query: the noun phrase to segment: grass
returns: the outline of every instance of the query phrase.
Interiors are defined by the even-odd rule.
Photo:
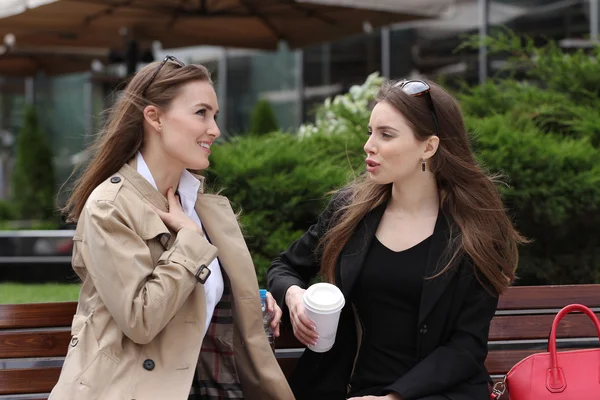
[[[6,231],[15,230],[58,230],[61,226],[59,222],[53,221],[31,221],[27,220],[23,221],[11,220],[0,220],[0,230]]]
[[[36,303],[43,302],[76,301],[79,294],[80,284],[32,284],[10,283],[0,283],[0,304]]]

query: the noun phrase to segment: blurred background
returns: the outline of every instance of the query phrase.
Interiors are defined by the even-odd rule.
[[[600,150],[600,75],[598,37],[599,15],[598,0],[146,0],[0,0],[0,298],[0,303],[75,300],[79,289],[70,265],[73,228],[56,211],[68,194],[69,182],[59,191],[78,164],[86,161],[85,149],[101,131],[104,111],[111,107],[128,78],[146,64],[170,54],[187,63],[202,63],[211,70],[219,98],[221,138],[206,176],[213,187],[221,188],[242,214],[241,219],[261,284],[270,261],[315,221],[330,192],[364,170],[362,148],[369,114],[368,103],[384,78],[428,78],[442,84],[459,98],[478,159],[490,172],[503,174],[508,185],[499,187],[518,228],[534,242],[522,249],[517,284],[600,283]]]

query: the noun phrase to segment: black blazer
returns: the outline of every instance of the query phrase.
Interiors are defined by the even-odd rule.
[[[489,400],[488,384],[491,380],[484,366],[490,322],[496,311],[498,299],[491,289],[482,286],[483,279],[466,256],[455,267],[440,277],[425,281],[416,329],[418,333],[417,349],[419,362],[415,367],[387,387],[380,395],[394,391],[407,400],[419,399],[431,395],[442,394],[453,400]],[[297,400],[332,400],[345,399],[357,350],[358,329],[351,302],[347,301],[341,315],[334,347],[327,353],[316,353],[306,349],[289,380]],[[320,258],[315,251],[319,240],[326,231],[334,210],[343,203],[343,196],[337,196],[304,235],[273,261],[267,275],[269,289],[289,319],[289,312],[285,304],[285,293],[292,284],[305,288],[320,270]],[[336,284],[348,299],[359,275],[369,248],[385,209],[385,203],[367,214],[359,224],[341,253],[336,266]],[[449,227],[441,209],[432,237],[426,269],[427,276],[434,275],[444,263],[442,259],[449,242]]]

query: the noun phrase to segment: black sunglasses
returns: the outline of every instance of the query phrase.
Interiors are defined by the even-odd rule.
[[[418,97],[425,96],[426,98],[435,124],[437,136],[440,136],[439,126],[434,105],[432,100],[430,90],[430,86],[426,82],[419,80],[404,80],[394,84],[393,88],[398,87],[405,93],[409,95],[414,97]]]
[[[142,92],[142,96],[145,96],[146,92],[150,86],[153,81],[156,77],[161,69],[168,61],[172,62],[176,64],[180,67],[184,67],[186,65],[181,61],[174,56],[166,55],[155,71],[147,83]]]

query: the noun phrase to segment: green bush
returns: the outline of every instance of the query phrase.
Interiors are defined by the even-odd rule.
[[[534,241],[530,244],[521,248],[521,260],[518,272],[520,284],[580,283],[598,280],[600,269],[600,182],[600,154],[587,138],[566,138],[541,132],[533,123],[519,130],[513,128],[511,114],[504,114],[482,118],[468,117],[466,122],[469,129],[476,133],[475,144],[480,162],[493,172],[503,172],[511,186],[500,188],[506,204],[519,228],[524,234]]]
[[[600,48],[596,47],[587,53],[581,50],[569,53],[561,50],[553,41],[541,47],[534,46],[532,39],[518,37],[510,32],[502,32],[486,40],[491,53],[509,54],[508,64],[502,78],[492,79],[482,85],[467,88],[458,96],[465,114],[468,129],[475,133],[475,149],[479,159],[490,171],[505,173],[511,186],[501,189],[506,203],[511,211],[520,230],[534,241],[520,250],[521,260],[518,272],[520,284],[548,284],[600,282],[600,99],[600,66],[598,59]],[[512,78],[518,74],[526,76],[522,82]],[[474,46],[475,42],[466,41],[465,46]]]
[[[28,106],[24,114],[24,124],[16,139],[16,164],[13,174],[12,187],[13,201],[16,217],[22,219],[37,219],[41,220],[53,218],[54,212],[54,199],[55,189],[52,153],[45,133],[41,130],[35,108]]]
[[[251,124],[250,133],[253,135],[261,135],[277,131],[278,127],[276,116],[269,102],[265,99],[261,99],[256,104],[251,117]]]
[[[14,217],[14,208],[9,200],[0,200],[0,221],[8,220],[12,220]]]

